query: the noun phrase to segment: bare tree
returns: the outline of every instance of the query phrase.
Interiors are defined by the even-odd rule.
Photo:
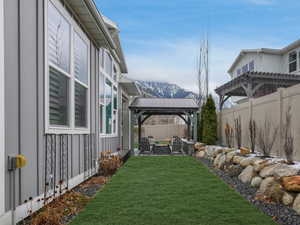
[[[238,149],[242,148],[241,147],[242,135],[241,122],[241,118],[239,115],[239,117],[234,119],[234,125],[235,133],[235,137]]]
[[[258,136],[258,141],[257,143],[259,147],[262,152],[264,157],[269,157],[274,144],[277,136],[278,131],[278,127],[271,128],[273,127],[269,119],[266,118],[263,126],[259,129]]]
[[[252,117],[249,121],[249,132],[250,148],[252,153],[256,152],[255,151],[256,139],[256,129],[257,129],[255,120],[252,119]]]
[[[283,146],[287,160],[288,165],[289,164],[293,164],[293,160],[294,144],[294,137],[292,133],[291,124],[292,115],[291,114],[291,106],[289,106],[285,115],[285,122],[283,128],[283,134],[284,144]]]
[[[229,148],[233,147],[233,143],[234,131],[232,127],[227,123],[226,122],[225,129],[226,143]]]

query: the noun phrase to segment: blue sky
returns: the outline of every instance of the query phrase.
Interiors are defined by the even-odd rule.
[[[259,48],[263,47],[276,48],[281,48],[293,41],[299,39],[300,1],[296,0],[178,0],[94,0],[102,13],[117,23],[121,30],[121,39],[129,70],[129,76],[135,79],[154,80],[171,82],[196,92],[196,60],[198,53],[199,43],[205,31],[209,31],[211,51],[210,58],[210,76],[211,90],[228,80],[227,70],[241,49],[246,48]]]

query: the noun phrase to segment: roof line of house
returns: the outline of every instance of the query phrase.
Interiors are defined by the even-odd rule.
[[[243,55],[247,54],[248,53],[264,53],[271,54],[280,55],[284,54],[297,47],[300,46],[300,39],[296,41],[281,49],[262,48],[254,49],[245,49],[241,50],[239,54],[236,58],[231,66],[228,71],[228,73],[232,72],[233,69],[238,62],[239,62]]]

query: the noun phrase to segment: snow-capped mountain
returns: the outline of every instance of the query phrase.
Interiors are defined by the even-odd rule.
[[[145,96],[149,97],[170,98],[192,98],[196,100],[198,99],[198,95],[196,93],[184,89],[175,84],[167,83],[169,82],[148,81],[136,80],[136,82],[141,90]],[[229,100],[224,104],[224,108],[230,108],[233,104],[231,100]],[[219,98],[214,94],[213,93],[213,98],[215,102],[215,103],[217,107],[219,103]]]
[[[144,81],[138,80],[136,81],[142,91],[143,91],[145,95],[154,97],[167,98],[192,98],[197,99],[197,94],[196,94],[191,91],[186,90],[178,86],[178,85],[165,82],[151,81]]]

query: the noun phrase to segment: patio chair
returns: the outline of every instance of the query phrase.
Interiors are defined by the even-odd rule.
[[[139,150],[140,148],[140,153],[144,153],[146,152],[151,153],[151,147],[150,143],[149,138],[145,137],[142,137],[140,143]]]
[[[182,151],[183,142],[182,141],[180,137],[176,136],[175,135],[172,139],[170,147],[171,147],[171,152],[174,153],[181,153]]]

